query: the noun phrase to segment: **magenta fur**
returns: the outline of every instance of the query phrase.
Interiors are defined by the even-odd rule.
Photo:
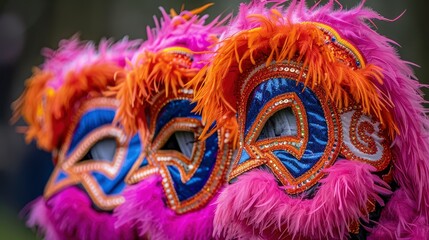
[[[136,236],[131,229],[125,224],[118,228],[114,226],[116,219],[111,213],[98,211],[94,209],[88,196],[81,190],[75,187],[69,187],[46,201],[41,197],[36,200],[27,207],[27,226],[33,228],[37,227],[39,234],[43,235],[45,239],[50,240],[75,239],[104,239],[108,240],[125,239],[135,239]]]
[[[429,236],[429,226],[424,218],[415,207],[417,204],[414,200],[409,197],[403,189],[397,189],[387,204],[379,223],[377,227],[373,229],[371,234],[368,239],[373,240],[382,239],[386,240],[403,239],[411,239],[415,240],[422,239],[427,239]]]
[[[313,199],[294,198],[286,194],[283,187],[278,186],[277,181],[271,173],[264,170],[253,170],[238,177],[237,181],[228,187],[221,193],[217,202],[218,206],[215,216],[215,235],[221,239],[254,238],[270,239],[274,236],[279,237],[290,237],[298,239],[336,239],[348,236],[349,226],[354,219],[360,218],[364,221],[368,221],[366,207],[369,200],[377,201],[380,205],[385,205],[380,195],[387,195],[391,193],[387,184],[377,176],[371,173],[375,169],[369,165],[354,161],[340,160],[333,166],[325,171],[329,172],[326,177],[320,181],[322,183]]]
[[[210,202],[198,210],[179,215],[169,208],[165,203],[165,196],[162,186],[162,177],[155,175],[135,185],[128,186],[124,193],[125,203],[116,208],[114,214],[118,220],[116,223],[116,227],[132,226],[138,230],[140,237],[146,237],[150,239],[173,239],[177,240],[188,239],[210,239],[213,231],[213,221],[215,208],[214,203],[216,197]]]
[[[200,16],[192,14],[190,11],[183,11],[177,16],[172,17],[161,6],[160,9],[162,15],[160,19],[154,17],[155,24],[154,28],[146,27],[148,38],[142,45],[133,58],[135,64],[140,54],[145,51],[157,52],[169,47],[185,47],[198,54],[194,54],[194,60],[192,64],[192,68],[201,68],[205,64],[204,60],[207,58],[204,53],[208,51],[209,47],[215,44],[215,39],[224,31],[225,27],[222,24],[227,20],[228,16],[222,19],[219,16],[206,25],[208,15],[204,15]]]
[[[41,67],[43,71],[52,73],[55,77],[48,83],[51,88],[58,89],[62,86],[67,75],[71,73],[78,74],[84,68],[95,64],[112,63],[121,66],[125,66],[126,60],[131,58],[141,43],[140,39],[131,41],[126,38],[114,43],[110,40],[102,39],[97,48],[92,41],[83,42],[79,40],[77,35],[72,37],[73,38],[61,40],[59,44],[59,48],[56,50],[46,48],[42,50],[42,55],[46,58],[45,62]]]
[[[27,215],[26,223],[27,227],[32,228],[37,228],[38,234],[43,235],[45,239],[50,240],[60,240],[66,238],[61,238],[55,225],[52,221],[53,219],[51,218],[52,212],[47,206],[45,201],[43,197],[39,197],[32,202],[28,204],[28,205],[24,210],[23,208],[23,213]]]

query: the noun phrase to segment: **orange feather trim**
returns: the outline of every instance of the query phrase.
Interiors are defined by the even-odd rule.
[[[151,105],[151,98],[161,90],[165,90],[166,95],[172,94],[176,96],[179,89],[184,87],[187,82],[194,77],[199,70],[188,66],[183,65],[183,62],[177,60],[176,56],[170,52],[164,52],[162,51],[155,53],[147,51],[140,54],[134,64],[129,63],[131,70],[121,72],[117,77],[121,83],[114,88],[117,92],[117,97],[120,101],[120,105],[116,115],[116,121],[121,122],[126,132],[130,135],[140,132],[142,139],[146,139],[148,130],[146,115],[147,110]]]
[[[14,111],[12,121],[16,122],[21,115],[28,124],[26,131],[26,141],[36,140],[39,147],[47,151],[51,151],[56,148],[62,143],[65,133],[67,127],[80,102],[88,98],[100,96],[102,91],[115,84],[113,76],[120,69],[117,65],[108,63],[101,63],[82,68],[78,73],[72,72],[68,73],[65,77],[64,82],[59,89],[54,89],[48,86],[48,82],[52,80],[54,76],[52,73],[35,69],[32,77],[27,80],[26,85],[26,89],[22,95],[13,103],[12,107]]]
[[[382,84],[383,78],[380,67],[369,64],[361,69],[352,69],[343,62],[338,60],[335,55],[325,43],[323,32],[313,24],[299,24],[285,23],[284,19],[272,15],[268,18],[261,15],[252,15],[251,17],[261,24],[259,28],[241,31],[222,41],[211,64],[203,68],[201,72],[191,81],[190,85],[196,86],[194,99],[197,103],[195,111],[201,113],[205,125],[204,134],[210,134],[209,126],[217,121],[218,128],[223,122],[219,120],[225,119],[235,114],[237,110],[237,94],[236,89],[241,83],[242,74],[256,65],[264,62],[268,66],[274,61],[278,62],[287,61],[294,61],[302,64],[302,68],[307,70],[307,76],[304,80],[301,76],[298,80],[310,87],[317,85],[322,86],[330,100],[339,108],[347,107],[353,101],[362,105],[364,112],[377,117],[390,134],[392,138],[397,131],[390,109],[393,107],[390,99],[378,89],[377,84]]]

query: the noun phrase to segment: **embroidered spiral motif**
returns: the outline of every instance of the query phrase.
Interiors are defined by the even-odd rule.
[[[346,158],[352,160],[362,161],[372,165],[379,171],[380,171],[386,168],[390,162],[392,157],[390,147],[390,141],[386,134],[383,130],[379,121],[376,120],[370,116],[363,114],[359,108],[355,106],[356,107],[351,107],[342,112],[341,116],[343,135],[343,140],[341,150],[342,155]]]

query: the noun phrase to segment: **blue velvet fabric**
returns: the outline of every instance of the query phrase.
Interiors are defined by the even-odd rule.
[[[206,140],[206,147],[203,159],[200,165],[194,167],[198,167],[191,179],[185,183],[182,182],[179,170],[174,166],[166,166],[169,172],[173,181],[174,187],[180,201],[183,201],[192,197],[201,191],[208,180],[213,170],[216,161],[218,149],[218,138],[217,134],[214,134]],[[201,116],[191,112],[196,105],[187,100],[173,100],[164,106],[161,110],[156,121],[156,134],[170,121],[178,117],[186,117],[201,120]]]
[[[116,176],[112,179],[109,178],[101,173],[97,172],[92,172],[92,174],[97,181],[100,185],[106,195],[113,194],[120,194],[124,188],[126,184],[125,184],[124,180],[126,176],[135,162],[138,158],[142,150],[141,145],[140,139],[138,135],[135,135],[130,141],[127,151],[126,157],[124,162]],[[147,166],[147,161],[146,164]]]
[[[164,106],[160,111],[160,112],[157,117],[155,131],[155,136],[157,136],[158,135],[160,130],[169,122],[173,119],[175,118],[182,117],[192,117],[201,120],[201,116],[191,112],[195,107],[196,103],[192,104],[189,100],[173,100],[175,101],[171,101]]]
[[[284,165],[293,177],[297,178],[310,170],[321,158],[326,148],[328,141],[328,128],[322,106],[319,100],[312,90],[304,87],[303,83],[298,83],[292,79],[282,78],[273,78],[259,84],[253,91],[249,98],[246,117],[245,130],[245,135],[249,134],[249,130],[255,122],[257,116],[264,106],[273,98],[286,93],[296,93],[303,104],[307,115],[308,127],[308,141],[304,154],[300,160],[297,159],[291,154],[285,150],[273,151],[273,153]],[[242,153],[239,163],[243,163],[249,159],[248,155]]]
[[[126,157],[119,171],[113,179],[111,179],[100,172],[94,170],[91,174],[96,180],[106,195],[117,194],[121,193],[125,186],[126,185],[124,181],[125,177],[140,154],[142,150],[140,139],[137,133],[136,135],[132,137],[127,148]],[[78,124],[75,130],[70,147],[68,151],[68,155],[77,147],[82,139],[93,131],[102,126],[108,125],[112,124],[115,114],[115,110],[107,108],[94,108],[83,115]],[[105,159],[96,159],[100,161]],[[91,161],[90,159],[85,161]]]
[[[57,175],[55,181],[55,183],[57,183],[67,178],[68,178],[68,174],[62,171],[60,171]]]
[[[115,114],[115,110],[108,108],[97,108],[90,110],[84,114],[79,121],[74,132],[70,146],[67,152],[67,157],[72,152],[79,143],[87,134],[96,129],[104,125],[110,125],[114,118]]]
[[[216,161],[218,149],[218,145],[217,134],[215,134],[206,140],[206,147],[203,158],[195,173],[189,181],[185,183],[182,182],[180,178],[180,174],[175,166],[168,166],[168,170],[169,170],[172,177],[173,182],[180,201],[183,201],[195,195],[202,190],[204,186],[208,180],[213,170]]]

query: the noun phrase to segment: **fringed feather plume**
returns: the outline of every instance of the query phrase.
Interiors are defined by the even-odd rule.
[[[45,150],[50,151],[57,147],[62,141],[69,122],[81,100],[100,95],[103,90],[115,84],[114,75],[124,66],[126,58],[130,58],[140,42],[136,41],[128,41],[126,38],[114,44],[110,41],[102,40],[97,50],[92,42],[80,42],[74,36],[71,40],[62,40],[57,51],[45,49],[42,54],[47,58],[43,65],[33,71],[33,76],[27,80],[25,92],[13,105],[14,112],[13,121],[17,120],[21,115],[28,124],[26,135],[27,141],[36,140],[39,147]]]
[[[204,25],[208,15],[201,16],[195,15],[210,5],[207,5],[199,9],[192,11],[184,11],[177,15],[170,17],[165,10],[161,7],[162,17],[160,21],[155,19],[155,23],[156,27],[152,29],[147,28],[148,39],[142,46],[133,59],[128,65],[127,69],[117,76],[124,82],[113,89],[117,93],[117,97],[121,102],[116,119],[120,121],[128,133],[132,134],[139,131],[143,139],[147,134],[147,126],[145,112],[150,105],[150,99],[161,89],[165,90],[166,94],[177,94],[177,90],[184,87],[187,82],[194,77],[206,60],[205,54],[216,41],[217,37],[221,32],[223,28],[221,26],[224,21],[216,17],[211,23]],[[177,55],[184,57],[188,64],[183,64],[183,58],[179,59]]]
[[[66,239],[63,237],[59,237],[61,236],[55,226],[51,217],[52,213],[50,209],[46,205],[45,201],[41,196],[35,200],[27,205],[25,209],[23,209],[23,215],[27,215],[26,226],[33,229],[37,229],[38,233],[46,239],[51,240],[57,240]]]

